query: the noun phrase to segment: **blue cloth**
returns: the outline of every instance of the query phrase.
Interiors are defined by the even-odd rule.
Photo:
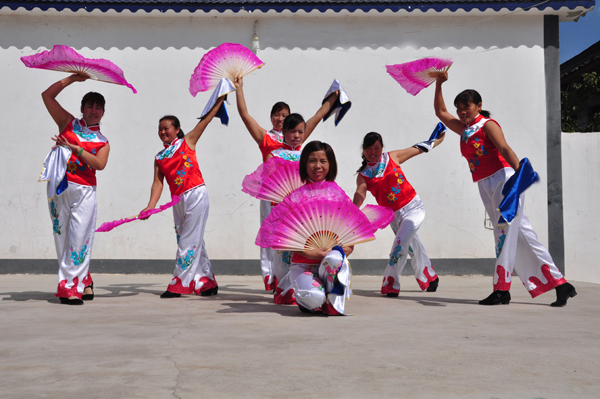
[[[433,149],[434,142],[438,138],[445,132],[447,128],[443,123],[439,122],[434,129],[427,141],[421,142],[414,145],[416,147],[420,149],[424,152],[428,152]]]
[[[323,105],[329,96],[335,92],[339,90],[339,95],[335,102],[331,108],[323,118],[323,121],[326,121],[331,115],[335,113],[335,117],[334,122],[336,127],[351,107],[352,104],[348,96],[338,80],[334,79],[333,83],[328,90],[322,102]]]
[[[217,112],[216,117],[218,117],[223,125],[228,125],[229,117],[225,105],[227,101],[227,94],[235,91],[235,87],[231,81],[227,78],[223,78],[219,83],[213,92],[210,98],[199,119],[203,118],[207,114],[209,113],[216,103],[220,97],[225,96],[224,100]]]
[[[518,213],[520,195],[534,183],[540,180],[539,175],[534,170],[528,158],[523,158],[520,162],[520,166],[513,176],[510,177],[503,186],[502,193],[504,197],[498,209],[501,215],[498,222],[499,225],[510,224],[514,219]]]

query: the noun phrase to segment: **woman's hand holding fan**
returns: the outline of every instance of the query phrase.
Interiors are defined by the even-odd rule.
[[[198,92],[203,92],[211,89],[217,86],[221,79],[226,78],[234,82],[238,76],[242,77],[257,69],[262,67],[264,64],[251,50],[239,44],[233,43],[223,43],[203,56],[191,77],[189,91],[195,97]]]
[[[77,74],[83,76],[96,80],[125,86],[130,88],[135,94],[138,91],[125,79],[123,71],[116,65],[110,61],[103,59],[89,59],[82,56],[73,49],[67,46],[61,45],[54,45],[52,50],[46,51],[30,56],[21,57],[21,61],[28,67],[31,68],[51,70]]]
[[[422,90],[432,84],[442,74],[448,71],[453,62],[451,60],[438,58],[424,58],[418,60],[406,63],[386,66],[387,72],[410,94],[414,96]]]

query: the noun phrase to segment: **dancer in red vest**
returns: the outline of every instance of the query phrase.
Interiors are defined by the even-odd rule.
[[[74,74],[51,85],[42,95],[45,106],[58,127],[60,134],[53,138],[57,145],[70,149],[71,154],[67,162],[66,179],[69,185],[62,193],[50,200],[49,207],[53,225],[53,232],[59,264],[57,296],[62,304],[75,305],[83,305],[83,300],[90,300],[94,298],[92,278],[89,273],[89,267],[94,236],[97,209],[96,196],[96,171],[104,169],[107,163],[110,149],[108,141],[99,131],[99,125],[104,113],[105,99],[100,93],[88,92],[81,101],[82,119],[76,119],[57,102],[56,98],[63,89],[74,82],[80,82],[89,78],[81,75]]]
[[[151,195],[148,205],[143,211],[155,208],[163,189],[163,182],[166,177],[172,196],[177,194],[182,200],[173,206],[173,210],[178,247],[172,281],[160,298],[170,298],[179,297],[183,294],[195,294],[203,296],[217,295],[218,287],[205,246],[203,237],[209,210],[209,202],[208,195],[196,156],[196,144],[208,125],[215,116],[225,97],[219,98],[209,113],[203,117],[193,130],[185,135],[181,131],[179,119],[171,115],[160,118],[158,135],[165,148],[155,156],[154,179],[151,189]]]
[[[290,106],[284,102],[278,102],[273,105],[270,116],[272,127],[269,131],[260,126],[252,116],[248,112],[243,90],[243,77],[238,77],[234,84],[236,88],[236,99],[238,111],[247,129],[251,136],[258,145],[263,157],[263,163],[272,152],[282,147],[284,142],[283,131],[283,123],[285,119],[290,113]],[[261,268],[264,284],[267,291],[275,290],[277,283],[275,279],[273,267],[273,251],[269,248],[261,248]],[[315,115],[305,123],[303,142],[310,136],[318,124],[328,112],[337,97],[332,95],[319,109]],[[261,223],[269,215],[271,207],[270,202],[261,200],[260,205],[260,217]]]
[[[482,110],[482,98],[476,90],[465,90],[453,100],[457,110],[458,119],[447,110],[442,93],[442,84],[449,78],[446,72],[439,76],[436,83],[434,106],[438,118],[461,137],[460,146],[462,155],[467,159],[473,180],[477,183],[483,203],[495,227],[494,232],[497,257],[493,280],[494,291],[484,300],[478,301],[482,305],[508,304],[511,300],[510,291],[513,270],[516,271],[531,296],[535,297],[555,287],[557,300],[550,305],[556,307],[565,306],[568,298],[577,295],[574,287],[568,283],[555,265],[549,252],[539,241],[523,209],[524,195],[520,197],[518,213],[509,226],[496,223],[500,219],[499,206],[504,197],[502,191],[505,183],[518,169],[520,165],[519,159],[506,141],[500,125],[494,120],[489,118],[489,112]]]
[[[354,204],[360,207],[366,198],[367,191],[371,192],[380,206],[388,207],[395,212],[394,219],[390,225],[396,235],[384,275],[381,294],[391,297],[398,297],[400,290],[399,278],[410,254],[412,258],[411,264],[415,272],[415,277],[421,289],[430,292],[435,292],[438,286],[439,279],[434,270],[424,248],[419,239],[417,232],[425,216],[425,208],[422,201],[412,186],[408,181],[399,165],[413,157],[422,153],[422,149],[414,147],[383,153],[383,141],[381,135],[375,132],[371,132],[366,135],[363,141],[363,162],[358,171],[357,182],[357,187],[353,200]],[[439,145],[443,140],[443,135],[433,143],[433,147]]]

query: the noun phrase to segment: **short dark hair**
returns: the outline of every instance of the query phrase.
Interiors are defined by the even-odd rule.
[[[308,159],[311,153],[322,150],[325,151],[329,164],[329,170],[326,176],[325,180],[331,182],[335,181],[337,174],[337,164],[334,152],[332,148],[329,144],[319,141],[311,141],[306,145],[302,151],[300,159],[300,163],[299,168],[301,180],[305,183],[308,179],[307,168]]]
[[[467,89],[455,96],[454,104],[457,108],[459,104],[468,105],[470,102],[476,105],[483,102],[480,94],[475,90],[471,89]],[[489,118],[492,114],[488,111],[482,110],[481,109],[480,114],[487,118]]]
[[[291,111],[289,105],[286,103],[281,101],[274,104],[271,111],[270,116],[272,116],[278,112],[286,108],[289,114]]]
[[[100,93],[92,92],[87,92],[89,93],[85,94],[81,101],[81,108],[83,109],[86,105],[90,104],[91,106],[96,105],[100,106],[104,111],[105,107],[105,98]]]
[[[298,124],[302,123],[306,124],[305,120],[303,118],[300,114],[296,113],[292,113],[287,116],[284,120],[282,130],[284,132],[291,129],[295,128]]]
[[[180,126],[180,122],[178,118],[176,116],[172,115],[166,115],[159,119],[159,124],[164,120],[168,120],[172,122],[173,127],[180,130],[177,136],[179,138],[183,138],[185,134],[184,134],[183,130],[181,130]]]

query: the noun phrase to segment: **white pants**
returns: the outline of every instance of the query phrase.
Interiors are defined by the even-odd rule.
[[[85,287],[92,284],[92,280],[89,274],[89,267],[94,236],[97,209],[96,198],[96,187],[79,185],[69,182],[68,188],[64,192],[49,203],[49,207],[53,228],[53,233],[59,266],[58,275],[58,287],[55,296],[60,297],[76,297],[81,298]]]
[[[424,290],[428,288],[429,284],[438,277],[432,266],[429,258],[417,234],[419,228],[425,217],[425,208],[421,198],[417,195],[407,205],[395,212],[394,219],[390,225],[395,234],[396,234],[390,255],[388,264],[384,273],[383,283],[381,291],[382,294],[395,293],[399,293],[400,289],[400,285],[399,278],[407,262],[409,254],[411,257],[411,264],[415,272],[415,277],[421,289]]]
[[[323,259],[319,264],[311,264],[291,263],[289,275],[293,285],[296,295],[296,300],[298,304],[308,309],[313,310],[320,308],[326,313],[333,314],[337,313],[344,314],[345,299],[349,298],[352,294],[351,289],[351,269],[348,261],[346,257],[336,250],[331,250]],[[328,308],[333,307],[335,313]]]
[[[524,195],[520,197],[518,213],[510,225],[498,226],[499,215],[498,208],[503,198],[502,189],[505,183],[514,173],[513,168],[504,168],[493,175],[478,182],[479,191],[484,205],[495,227],[494,232],[497,259],[493,279],[494,290],[510,290],[513,270],[517,273],[526,288],[533,298],[566,282],[562,274],[555,265],[549,252],[539,241],[523,209]]]
[[[273,303],[283,305],[296,305],[295,294],[293,287],[292,281],[289,275],[292,253],[291,251],[281,251],[273,250],[273,273],[277,282],[277,285],[275,290]]]
[[[207,188],[203,185],[194,188],[181,195],[181,201],[173,206],[174,221],[178,244],[175,267],[172,280],[166,291],[183,294],[197,294],[217,286],[205,246],[203,237],[209,210],[209,202]]]
[[[273,269],[273,253],[274,251],[270,248],[261,248],[260,252],[261,254],[261,269],[263,281],[265,286],[265,290],[270,291],[274,289],[276,284]],[[263,221],[270,213],[271,207],[270,201],[260,200],[260,218],[261,226]]]

